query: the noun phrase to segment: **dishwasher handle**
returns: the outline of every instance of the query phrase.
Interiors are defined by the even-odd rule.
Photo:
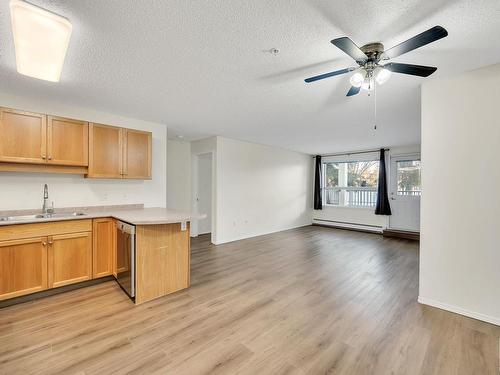
[[[117,229],[125,233],[132,234],[130,235],[135,235],[135,226],[121,221],[117,221],[116,226],[117,224]]]

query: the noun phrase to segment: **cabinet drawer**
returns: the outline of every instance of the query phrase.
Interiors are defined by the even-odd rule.
[[[0,226],[0,241],[13,240],[45,236],[83,232],[88,232],[92,231],[92,219],[86,220],[70,220],[55,222],[36,223],[28,224],[17,224],[5,226]]]

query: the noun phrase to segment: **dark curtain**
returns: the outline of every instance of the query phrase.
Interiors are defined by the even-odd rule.
[[[317,210],[322,210],[322,204],[321,183],[321,177],[322,175],[321,170],[322,166],[321,161],[321,156],[317,155],[315,158],[315,173],[314,194],[314,209]]]
[[[385,150],[381,148],[380,153],[379,175],[378,182],[378,192],[375,213],[377,215],[391,215],[391,211],[387,189],[387,180],[386,171],[385,154]]]

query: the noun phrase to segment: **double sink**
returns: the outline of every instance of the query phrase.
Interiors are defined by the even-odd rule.
[[[0,216],[0,222],[30,221],[38,219],[47,219],[68,218],[87,215],[83,212],[78,212],[78,211],[63,213],[54,213],[54,204],[52,201],[52,208],[49,207],[49,198],[48,185],[44,183],[43,205],[42,214],[19,215],[7,216]]]
[[[21,221],[25,220],[28,221],[36,219],[62,218],[69,217],[82,216],[86,215],[85,213],[81,212],[72,212],[70,213],[61,213],[39,214],[28,215],[8,216],[4,216],[0,217],[0,222],[11,221]]]

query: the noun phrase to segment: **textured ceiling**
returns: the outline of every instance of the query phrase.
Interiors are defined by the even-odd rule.
[[[240,0],[109,0],[34,0],[30,2],[69,18],[73,25],[73,34],[60,83],[55,84],[36,80],[16,74],[14,51],[7,0],[0,1],[0,90],[15,95],[39,96],[61,102],[163,123],[170,129],[191,139],[211,135],[221,135],[311,153],[364,149],[386,145],[400,145],[420,143],[420,86],[424,79],[394,74],[390,81],[377,90],[377,130],[373,131],[374,115],[374,98],[365,94],[350,98],[344,97],[349,86],[347,74],[308,85],[302,81],[306,77],[352,65],[352,60],[329,43],[332,38],[349,35],[358,45],[381,40],[388,48],[435,25],[442,25],[450,32],[448,37],[398,58],[393,61],[438,66],[438,71],[427,80],[500,62],[500,50],[497,39],[500,34],[500,0],[445,1],[441,0],[365,0],[361,1],[291,0],[256,1]],[[279,56],[267,52],[274,47],[281,49]]]

